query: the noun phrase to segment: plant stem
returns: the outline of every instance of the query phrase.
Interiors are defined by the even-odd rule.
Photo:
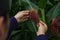
[[[41,10],[42,20],[43,21],[45,22],[45,15],[44,8],[41,8],[43,9],[39,9]]]

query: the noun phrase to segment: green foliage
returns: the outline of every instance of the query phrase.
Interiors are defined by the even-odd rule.
[[[57,16],[60,18],[60,11],[59,13],[60,9],[59,6],[60,8],[60,4],[59,0],[58,1],[52,0],[54,1],[50,0],[40,0],[36,1],[36,0],[35,1],[27,0],[10,0],[9,9],[10,17],[14,16],[18,11],[26,10],[30,10],[32,8],[36,9],[36,10],[40,12],[38,13],[42,21],[43,20],[46,24],[47,22],[48,27],[48,31],[50,32],[47,33],[48,37],[49,40],[59,40],[60,37],[56,39],[56,37],[55,39],[51,33],[50,24],[51,20]],[[34,40],[35,36],[36,38],[37,27],[35,23],[31,21],[30,17],[29,20],[28,20],[24,22],[19,24],[19,26],[18,26],[13,30],[9,39],[10,40]],[[34,3],[35,2],[37,3]],[[37,4],[37,5],[36,6],[36,4]]]
[[[53,7],[52,7],[50,11],[48,11],[47,16],[49,20],[48,19],[48,23],[54,18],[60,15],[60,11],[59,13],[60,9],[60,1],[58,4]]]

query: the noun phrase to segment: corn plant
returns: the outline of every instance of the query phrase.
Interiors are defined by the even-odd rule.
[[[9,3],[9,8],[10,18],[14,16],[17,12],[24,10],[31,10],[32,9],[36,11],[31,11],[29,15],[30,17],[28,20],[22,23],[21,23],[15,28],[14,29],[12,32],[10,37],[9,40],[34,40],[35,36],[36,38],[36,33],[38,29],[36,23],[37,23],[41,20],[47,24],[48,26],[48,32],[46,34],[48,38],[48,40],[59,40],[60,36],[59,32],[60,30],[59,31],[60,23],[59,25],[60,21],[59,22],[60,18],[60,0],[10,0]]]

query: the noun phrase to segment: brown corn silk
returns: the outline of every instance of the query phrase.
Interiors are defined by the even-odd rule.
[[[39,16],[36,10],[32,9],[31,9],[29,13],[29,15],[32,21],[37,24],[39,23]]]
[[[57,17],[53,19],[51,23],[51,30],[54,36],[57,36],[59,34],[58,27],[59,23],[59,19]]]

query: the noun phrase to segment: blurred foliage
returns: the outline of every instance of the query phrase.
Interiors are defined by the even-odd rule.
[[[9,4],[10,2],[9,6],[9,9],[10,17],[12,17],[18,12],[24,10],[31,10],[29,9],[33,8],[37,10],[41,20],[45,21],[48,26],[48,31],[46,35],[48,36],[48,40],[59,40],[60,38],[60,37],[54,37],[51,32],[50,24],[52,19],[58,16],[60,19],[60,11],[59,13],[60,9],[59,6],[60,8],[60,0],[10,0]],[[10,40],[34,40],[34,39],[36,36],[37,28],[36,24],[31,21],[31,19],[28,20],[22,23],[20,23],[18,27],[14,28],[14,30],[13,30],[9,39]],[[58,30],[60,27],[59,25]],[[60,30],[59,29],[59,31],[60,31]]]

